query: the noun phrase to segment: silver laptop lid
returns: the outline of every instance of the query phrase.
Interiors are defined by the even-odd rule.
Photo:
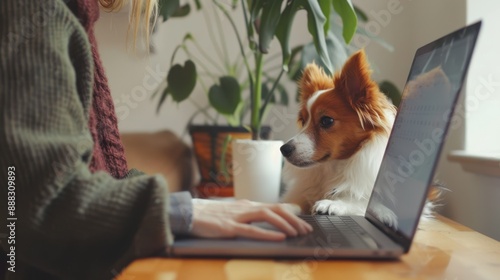
[[[480,28],[482,22],[478,22],[447,35],[418,49],[415,55],[404,91],[399,109],[380,168],[365,216],[376,225],[404,247],[406,252],[409,249],[427,196],[428,188],[432,181],[437,163],[450,122],[469,64]]]

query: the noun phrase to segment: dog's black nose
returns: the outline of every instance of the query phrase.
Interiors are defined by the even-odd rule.
[[[281,152],[284,157],[289,157],[293,152],[295,148],[294,145],[288,144],[288,143],[281,146],[280,149]]]

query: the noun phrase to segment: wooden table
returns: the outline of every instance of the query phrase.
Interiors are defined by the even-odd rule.
[[[236,279],[347,279],[457,279],[473,280],[480,279],[500,279],[500,242],[490,238],[462,225],[443,217],[439,216],[437,220],[423,221],[420,226],[410,252],[396,261],[333,260],[325,261],[290,261],[268,260],[226,259],[178,259],[154,258],[137,260],[127,267],[117,279],[122,280],[157,279],[194,279],[198,280],[225,279],[231,280]]]

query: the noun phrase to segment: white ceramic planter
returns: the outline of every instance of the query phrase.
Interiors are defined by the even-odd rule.
[[[282,165],[283,159],[280,150],[281,145],[283,145],[283,141],[255,140],[241,140],[240,139],[232,141],[233,178],[235,199],[246,199],[254,201],[273,203],[278,202],[279,198]]]

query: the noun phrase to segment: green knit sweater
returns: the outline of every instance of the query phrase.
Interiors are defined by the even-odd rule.
[[[173,239],[170,228],[169,205],[167,184],[162,177],[141,175],[118,180],[103,172],[91,173],[88,167],[93,145],[87,126],[93,81],[93,63],[89,43],[84,30],[76,18],[62,1],[0,0],[0,182],[1,186],[0,235],[3,255],[15,250],[15,273],[7,272],[7,276],[16,279],[35,277],[41,279],[49,274],[52,278],[71,279],[110,279],[133,259],[164,252]],[[7,199],[15,202],[15,209],[11,212],[7,211]],[[9,244],[8,239],[13,233],[15,244]],[[4,225],[15,223],[14,231]]]

